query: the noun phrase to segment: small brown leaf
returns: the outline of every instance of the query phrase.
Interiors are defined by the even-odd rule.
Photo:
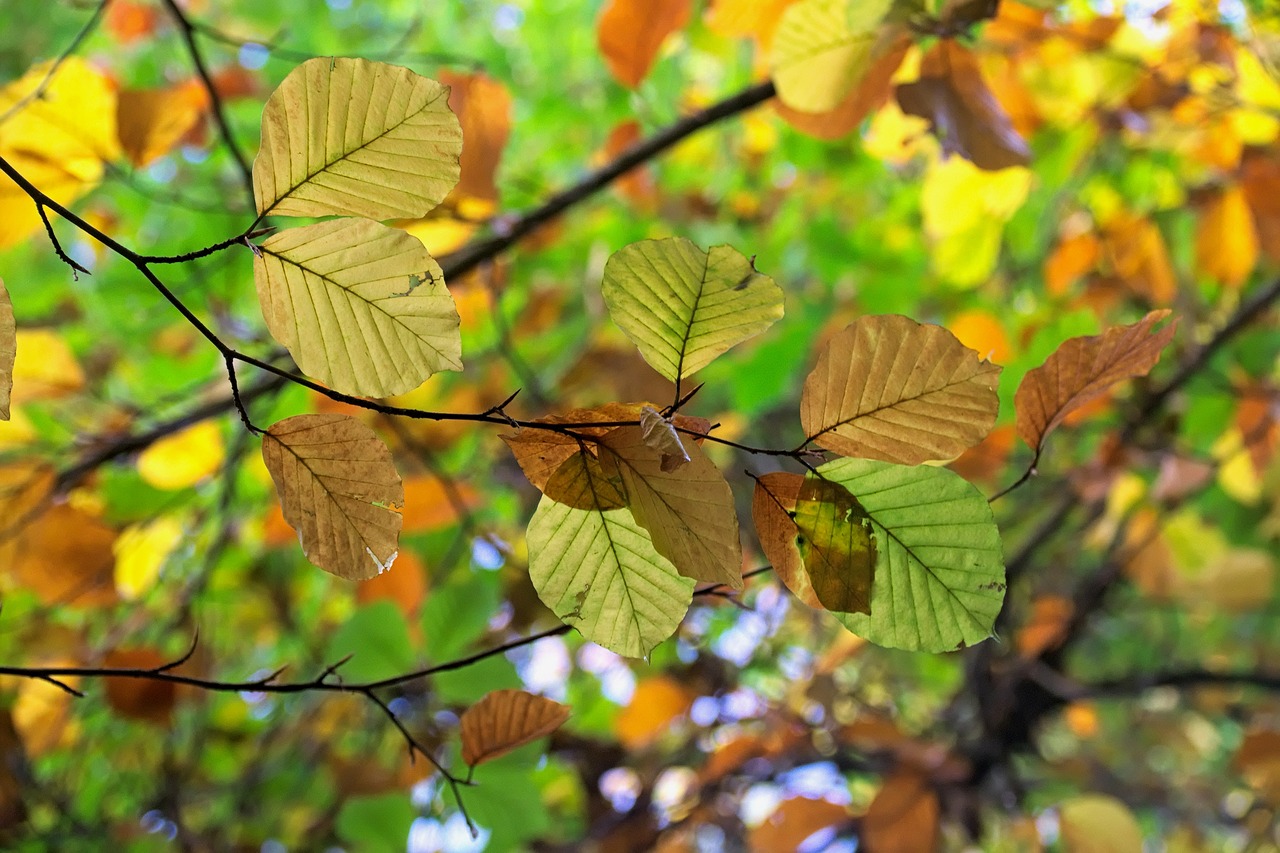
[[[293,416],[273,425],[263,437],[262,456],[277,488],[285,520],[297,531],[305,554],[312,563],[340,577],[355,580],[367,580],[390,568],[396,556],[402,521],[400,510],[404,502],[404,489],[387,447],[366,424],[349,416],[334,413]]]
[[[945,152],[961,155],[982,169],[993,171],[1030,163],[1030,152],[1025,142],[1015,131],[1009,117],[984,82],[974,54],[951,39],[942,39],[922,60],[919,80],[897,87],[897,101],[905,113],[928,119]]]
[[[794,520],[799,534],[797,545],[816,596],[823,607],[834,612],[870,614],[872,586],[876,561],[876,545],[869,516],[854,496],[842,485],[810,475],[805,478],[797,498]]]
[[[649,533],[657,552],[668,559],[684,577],[724,584],[734,589],[742,589],[742,559],[738,522],[731,490],[718,468],[692,443],[686,449],[690,461],[675,470],[665,469],[662,454],[647,443],[639,426],[614,428],[601,439],[600,454],[605,473],[621,477],[629,507],[637,523]]]
[[[913,768],[904,765],[889,775],[871,803],[863,819],[860,841],[870,853],[926,853],[939,849],[939,800],[926,775]]]
[[[519,690],[507,689],[491,692],[464,713],[460,721],[463,761],[472,766],[494,759],[532,741],[551,733],[561,726],[570,717],[570,707],[557,702]]]
[[[782,801],[772,814],[750,832],[750,849],[756,851],[794,851],[812,835],[828,827],[848,821],[851,817],[849,807],[826,800],[806,797],[794,797]]]
[[[10,402],[13,380],[13,371],[16,355],[16,326],[11,301],[2,279],[0,279],[0,419],[7,421],[10,417]]]
[[[144,679],[116,677],[105,679],[105,690],[107,702],[116,713],[123,717],[166,727],[170,724],[177,697],[177,685],[171,682]],[[163,656],[153,648],[133,648],[129,649],[115,649],[106,656],[105,666],[112,668],[150,670],[170,663],[171,658]]]
[[[1174,322],[1153,335],[1151,327],[1169,315],[1168,309],[1149,312],[1139,323],[1111,328],[1101,335],[1077,337],[1064,342],[1041,366],[1027,373],[1015,395],[1016,423],[1018,434],[1038,454],[1045,438],[1069,414],[1106,393],[1112,386],[1125,379],[1146,375],[1158,361],[1162,350],[1172,340],[1176,327]]]
[[[864,316],[828,341],[803,387],[800,416],[807,437],[820,446],[846,456],[875,459],[908,465],[953,458],[982,439],[994,424],[998,408],[996,389],[1001,368],[980,359],[977,353],[963,346],[948,330],[896,315]]]
[[[672,422],[663,417],[654,407],[646,405],[641,408],[639,419],[643,439],[646,445],[662,454],[661,469],[664,473],[669,473],[690,461],[690,457],[686,451]]]
[[[690,0],[610,0],[600,15],[597,26],[597,36],[599,47],[611,74],[624,85],[635,89],[648,73],[665,39],[672,33],[682,28],[689,20],[691,8]]]

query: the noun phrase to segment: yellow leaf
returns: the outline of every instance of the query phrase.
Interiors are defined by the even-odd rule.
[[[303,551],[312,563],[334,574],[352,580],[366,580],[390,569],[397,555],[405,492],[387,447],[365,423],[343,414],[299,415],[274,424],[263,437],[262,456],[276,486],[285,520],[298,532]]]
[[[143,480],[155,488],[169,490],[189,487],[219,472],[225,457],[225,450],[221,430],[213,421],[203,421],[154,443],[140,454],[137,461],[138,471]]]
[[[822,113],[835,109],[871,66],[881,37],[881,22],[892,6],[892,0],[799,0],[784,11],[775,32],[770,64],[779,99],[789,107],[803,112]]]
[[[1238,288],[1245,282],[1257,264],[1260,250],[1259,240],[1246,196],[1238,184],[1233,184],[1222,191],[1201,214],[1196,236],[1196,262],[1199,273],[1228,287]]]
[[[1002,323],[990,312],[980,309],[970,309],[957,314],[948,322],[947,327],[963,345],[977,352],[982,358],[997,363],[1006,363],[1011,354],[1011,347]]]
[[[440,203],[458,181],[462,129],[447,104],[447,87],[401,67],[359,59],[315,58],[296,67],[269,98],[263,112],[261,147],[253,168],[257,213],[296,216],[356,215],[378,220],[419,217]]]
[[[140,90],[122,90],[118,96],[117,120],[121,146],[131,162],[138,167],[144,167],[168,153],[198,122],[208,106],[208,97],[202,85],[194,82],[163,88]]]
[[[430,217],[398,222],[395,226],[420,240],[431,255],[441,256],[462,248],[479,227],[476,223],[463,221],[446,216],[444,217]]]
[[[1262,481],[1253,462],[1248,448],[1244,446],[1243,435],[1238,427],[1232,427],[1224,432],[1215,442],[1212,448],[1212,454],[1218,462],[1217,481],[1226,493],[1238,502],[1249,505],[1257,504],[1262,495]]]
[[[168,557],[175,549],[183,537],[183,526],[180,520],[173,516],[163,516],[146,523],[131,525],[120,533],[113,546],[115,557],[115,585],[122,598],[127,600],[136,598],[144,594],[153,587]]]
[[[558,702],[520,690],[507,689],[490,692],[481,701],[464,712],[459,722],[463,761],[472,766],[494,759],[532,741],[552,733],[570,717],[570,708]]]
[[[1031,189],[1032,173],[1024,167],[1014,167],[997,171],[985,171],[962,157],[951,157],[932,162],[925,175],[921,201],[921,207],[926,232],[932,239],[932,260],[934,269],[947,281],[958,286],[975,286],[987,280],[998,261],[1004,225],[1022,205]]]
[[[995,423],[998,407],[996,389],[1001,368],[983,360],[941,326],[923,325],[899,315],[864,316],[830,339],[820,351],[815,367],[803,383],[800,417],[806,434],[815,444],[843,455],[914,465],[924,461],[951,459],[981,440]]]
[[[727,37],[753,37],[763,50],[768,50],[774,33],[783,11],[796,0],[716,0],[707,13],[706,24],[711,31]]]
[[[1064,850],[1068,853],[1140,853],[1143,849],[1143,836],[1136,819],[1123,803],[1109,795],[1085,794],[1064,802],[1059,808],[1059,820]]]
[[[263,243],[254,261],[254,277],[262,310],[271,334],[288,349],[304,372],[345,393],[381,397],[408,392],[439,370],[461,370],[460,319],[453,300],[445,286],[441,269],[418,240],[403,232],[366,219],[347,218],[292,228],[273,235]]]
[[[13,368],[13,403],[18,404],[38,400],[61,398],[74,393],[84,387],[85,377],[73,353],[60,335],[51,329],[19,329],[16,333],[17,356]]]
[[[840,613],[871,613],[872,586],[877,558],[874,532],[867,512],[852,494],[841,484],[807,475],[795,502],[796,546],[804,563],[814,595],[825,609]]]

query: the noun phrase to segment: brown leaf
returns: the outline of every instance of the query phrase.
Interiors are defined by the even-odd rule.
[[[546,483],[561,465],[581,449],[581,443],[572,436],[550,430],[523,428],[518,431],[500,436],[507,445],[530,483],[545,492]],[[575,409],[561,415],[551,415],[536,419],[537,423],[558,424],[572,424],[598,422],[612,423],[638,421],[640,404],[610,403],[593,409]],[[572,432],[585,437],[600,437],[613,427],[574,427]],[[594,451],[588,443],[588,452]]]
[[[56,472],[46,464],[30,459],[14,461],[0,467],[0,547],[11,545],[13,535],[36,517],[49,499],[56,484]]]
[[[646,445],[662,454],[661,470],[666,474],[691,461],[686,451],[673,424],[659,413],[654,407],[646,405],[641,408],[639,417],[642,436]]]
[[[1066,629],[1074,614],[1074,605],[1071,599],[1062,596],[1042,595],[1033,600],[1030,614],[1025,624],[1018,629],[1016,636],[1016,647],[1020,655],[1029,659],[1036,658],[1046,651],[1056,648],[1066,639]]]
[[[833,612],[870,614],[872,586],[876,561],[876,545],[869,516],[854,496],[842,485],[810,475],[805,478],[797,497],[794,521],[799,535],[797,545],[815,594],[822,606]]]
[[[1250,150],[1244,156],[1241,169],[1241,183],[1256,225],[1261,250],[1270,260],[1280,262],[1280,152],[1275,147],[1265,150]]]
[[[0,279],[0,419],[7,421],[10,417],[10,403],[13,381],[13,371],[16,355],[16,326],[11,301],[2,279]]]
[[[105,691],[107,702],[119,716],[166,727],[170,724],[177,696],[177,685],[170,682],[124,677],[105,678]],[[124,669],[153,669],[169,663],[172,659],[151,648],[135,648],[131,649],[115,649],[107,655],[104,663],[106,667]]]
[[[664,454],[647,445],[640,426],[615,428],[601,439],[600,452],[605,474],[621,476],[629,508],[637,523],[648,531],[659,554],[667,558],[684,577],[728,585],[734,589],[742,589],[742,558],[738,524],[732,493],[722,474],[694,442],[685,447],[690,460],[673,471],[664,469]]]
[[[996,389],[1001,368],[980,359],[977,353],[963,346],[946,328],[923,325],[901,315],[864,316],[828,341],[803,387],[800,416],[806,435],[818,445],[843,455],[907,464],[953,458],[982,439],[994,424],[998,408]]]
[[[750,849],[762,853],[778,853],[782,851],[794,851],[808,838],[819,831],[849,820],[852,816],[848,807],[827,800],[803,797],[794,797],[782,801],[772,814],[750,832],[749,841]]]
[[[961,155],[980,168],[991,171],[1030,164],[1030,152],[1025,142],[1013,128],[1010,118],[985,84],[974,54],[951,39],[942,39],[922,60],[919,80],[897,87],[897,101],[905,113],[928,119],[945,152]]]
[[[558,702],[520,690],[507,689],[491,692],[464,713],[460,721],[463,761],[472,766],[494,759],[532,741],[549,734],[561,726],[570,717],[570,708]]]
[[[7,837],[8,831],[22,825],[27,820],[27,810],[24,794],[31,770],[28,764],[21,737],[16,728],[11,709],[6,707],[0,711],[0,833],[0,837]]]
[[[163,88],[139,90],[126,89],[119,92],[117,98],[117,126],[121,147],[134,166],[142,168],[162,157],[175,147],[199,121],[208,107],[208,97],[203,85],[196,81]]]
[[[343,578],[365,581],[388,569],[396,557],[405,492],[387,447],[365,423],[343,414],[318,414],[291,417],[274,424],[263,437],[263,460],[277,487],[285,520],[298,532],[304,553],[313,564]]]
[[[888,776],[863,817],[860,841],[869,853],[925,853],[939,849],[939,801],[927,777],[918,770],[905,766],[898,769]]]
[[[69,606],[92,607],[113,604],[117,598],[114,586],[114,553],[115,531],[90,514],[69,504],[61,504],[49,508],[20,530],[12,542],[11,572],[19,584],[33,590],[44,604]]]
[[[1115,384],[1125,379],[1146,375],[1158,361],[1162,350],[1173,338],[1176,322],[1151,335],[1152,327],[1171,313],[1166,309],[1149,312],[1139,323],[1111,328],[1101,335],[1077,337],[1064,342],[1041,366],[1027,373],[1015,395],[1016,423],[1019,436],[1038,454],[1045,438],[1068,414],[1103,395]]]
[[[866,74],[836,108],[824,113],[807,113],[788,107],[778,98],[772,102],[776,111],[790,126],[803,133],[824,140],[839,139],[855,131],[866,117],[883,106],[892,94],[892,79],[906,55],[912,43],[911,39],[904,35],[875,60]]]
[[[758,478],[753,495],[752,514],[758,539],[765,556],[773,566],[775,573],[795,596],[808,606],[818,609],[824,608],[814,590],[796,541],[799,530],[793,516],[805,478],[789,472],[773,472]]]
[[[622,508],[628,504],[621,478],[615,472],[606,472],[597,456],[585,451],[575,453],[559,466],[546,483],[543,491],[546,496],[559,503],[579,509],[604,511]]]
[[[503,84],[481,73],[461,73],[442,69],[437,75],[440,82],[450,86],[449,105],[461,124],[464,143],[460,159],[460,178],[452,194],[497,202],[498,196],[495,175],[510,132],[512,104],[510,94]]]
[[[688,22],[691,10],[690,0],[610,0],[598,18],[597,37],[600,50],[611,73],[619,82],[630,88],[636,88],[648,73],[665,39]]]

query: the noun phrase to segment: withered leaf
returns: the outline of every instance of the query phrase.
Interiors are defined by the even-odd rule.
[[[460,723],[463,761],[473,766],[499,757],[525,744],[551,733],[561,726],[570,717],[570,708],[558,702],[520,690],[506,689],[491,692],[461,715]]]

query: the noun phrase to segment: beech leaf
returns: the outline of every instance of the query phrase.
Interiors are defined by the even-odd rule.
[[[345,393],[379,397],[411,391],[438,370],[461,370],[460,320],[439,266],[415,237],[366,219],[338,219],[281,231],[265,241],[254,259],[254,272],[261,308],[272,335],[290,351],[302,371]]]
[[[553,732],[569,719],[571,708],[558,702],[517,689],[506,689],[491,692],[463,713],[459,722],[463,761],[472,766],[497,758],[523,745]]]
[[[600,51],[611,74],[621,83],[629,88],[636,88],[648,73],[663,43],[667,37],[685,26],[689,19],[691,10],[691,0],[609,0],[598,19],[597,36]]]
[[[306,61],[293,70],[270,97],[263,109],[261,147],[252,170],[258,215],[317,216],[344,214],[380,219],[420,217],[440,203],[458,181],[462,137],[459,123],[447,105],[448,87],[401,67],[360,59],[320,57]]]
[[[845,488],[856,500],[868,517],[876,553],[869,613],[835,612],[836,618],[853,633],[882,646],[941,653],[988,638],[1003,601],[1005,586],[1001,540],[987,500],[975,487],[948,469],[926,466],[909,467],[873,460],[842,458],[817,468],[820,477]],[[775,473],[759,479],[753,501],[753,517],[763,550],[788,588],[803,602],[814,607],[823,607],[796,539],[800,531],[793,516],[806,481],[800,475]]]
[[[639,349],[646,362],[673,382],[692,374],[735,345],[764,331],[783,315],[783,293],[772,278],[756,272],[752,261],[730,246],[716,246],[705,252],[683,237],[636,242],[614,253],[605,266],[602,290],[611,317]]]
[[[16,325],[10,298],[2,278],[0,281],[0,419],[6,420],[10,419],[10,406],[13,381],[13,371],[16,358]]]
[[[798,532],[797,546],[815,596],[823,608],[834,612],[870,614],[872,589],[877,556],[873,527],[865,509],[844,486],[811,475],[806,476],[796,499],[794,521]]]
[[[738,522],[732,493],[722,474],[695,443],[688,448],[689,462],[669,471],[664,465],[665,454],[647,444],[639,426],[613,429],[601,439],[600,456],[605,473],[620,477],[630,510],[635,519],[651,536],[654,548],[671,562],[683,577],[723,584],[735,589],[742,589],[742,557]]]
[[[982,360],[943,327],[922,324],[898,315],[864,316],[828,340],[805,382],[801,402],[801,418],[805,434],[818,445],[839,454],[909,464],[953,458],[980,441],[994,425],[998,409],[996,388],[1001,367]]]
[[[1170,314],[1169,309],[1151,311],[1139,323],[1107,329],[1102,335],[1076,337],[1066,341],[1039,367],[1027,372],[1015,395],[1016,425],[1018,434],[1037,454],[1041,451],[1045,437],[1073,411],[1099,397],[1120,381],[1147,374],[1159,360],[1162,351],[1175,335],[1176,322],[1152,334],[1152,327]]]
[[[629,509],[577,508],[588,505],[601,489],[588,466],[580,464],[567,469],[563,488],[566,499],[563,503],[544,495],[527,528],[530,577],[540,598],[557,616],[580,631],[585,638],[626,657],[643,657],[675,631],[691,602],[694,581],[680,577],[673,565],[655,549],[649,533],[637,523]]]
[[[652,449],[662,453],[661,470],[667,474],[691,460],[682,443],[674,424],[663,416],[654,407],[646,405],[641,408],[639,417],[643,440]]]
[[[922,59],[919,80],[897,87],[897,100],[903,112],[930,120],[932,130],[946,152],[962,156],[981,169],[994,171],[1015,166],[1026,166],[1030,161],[1030,151],[1025,141],[1016,132],[1008,115],[986,85],[974,54],[953,40],[944,38]]]
[[[263,437],[263,460],[277,488],[284,518],[297,532],[305,555],[313,564],[340,577],[355,580],[371,579],[389,568],[397,555],[404,491],[389,450],[367,424],[343,414],[308,414],[288,418],[273,425]]]
[[[805,113],[824,113],[835,109],[866,73],[876,56],[881,37],[881,24],[893,5],[893,0],[799,0],[784,11],[774,34],[770,62],[772,75],[782,104]]]

